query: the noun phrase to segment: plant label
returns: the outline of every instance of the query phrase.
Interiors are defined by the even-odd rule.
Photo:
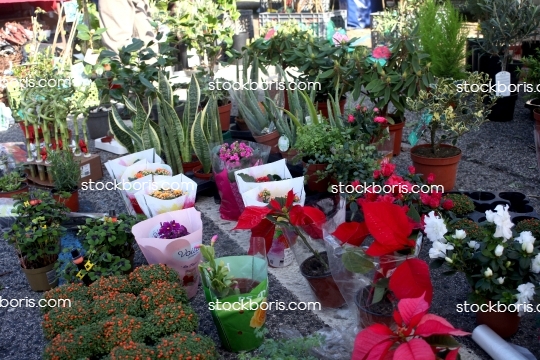
[[[64,5],[64,9],[66,18],[66,22],[69,23],[75,22],[78,18],[78,3],[75,1],[71,1],[69,2],[65,2]]]
[[[84,178],[91,175],[91,171],[90,164],[86,164],[80,167],[81,173],[81,178]]]
[[[506,71],[498,72],[495,76],[496,85],[497,85],[496,91],[496,95],[505,97],[511,95],[510,90],[511,80],[510,73]]]
[[[413,130],[409,135],[408,139],[410,144],[414,147],[416,145],[420,138],[428,127],[433,117],[434,116],[427,111],[429,110],[426,110],[422,115],[419,122],[418,122]]]
[[[94,53],[92,49],[88,49],[85,54],[84,58],[84,62],[85,62],[91,65],[96,65],[97,61],[99,57],[99,53]]]

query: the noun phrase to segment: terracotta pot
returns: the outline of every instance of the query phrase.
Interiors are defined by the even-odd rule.
[[[23,183],[22,183],[19,189],[12,191],[4,192],[0,192],[0,198],[11,198],[15,195],[23,193],[27,193],[29,191],[29,187],[27,183],[25,182]]]
[[[396,326],[393,318],[393,313],[384,314],[373,311],[367,303],[367,301],[369,298],[369,294],[370,288],[366,287],[359,290],[355,295],[354,299],[359,315],[359,325],[363,328],[365,328],[376,323],[381,323],[391,327]],[[386,298],[380,301],[388,301]]]
[[[326,177],[319,180],[319,176],[317,175],[317,171],[324,171],[329,164],[308,164],[304,162],[304,168],[306,168],[306,175],[308,176],[307,185],[309,190],[317,192],[326,192],[328,188],[328,185],[330,181],[330,177]]]
[[[494,311],[490,312],[486,312],[478,311],[476,314],[476,323],[480,325],[484,324],[488,326],[496,333],[500,336],[505,339],[509,338],[517,332],[519,327],[521,318],[519,317],[518,312],[498,312]]]
[[[317,105],[317,111],[321,113],[323,117],[328,118],[328,111],[327,102],[325,101],[323,102],[318,102]],[[343,114],[346,101],[346,98],[343,98],[343,99],[339,101],[339,105],[341,113]]]
[[[304,264],[308,261],[314,258],[314,256],[312,256],[306,260],[300,265],[301,274],[305,277],[318,301],[322,307],[335,308],[339,308],[345,304],[345,301],[341,293],[330,272],[317,276],[307,275],[304,270]]]
[[[21,268],[25,275],[32,290],[38,292],[47,291],[54,288],[58,285],[58,278],[56,275],[56,271],[54,268],[55,263],[48,265],[48,266],[36,269],[29,269]]]
[[[236,116],[235,121],[238,128],[238,130],[243,131],[250,131],[249,128],[246,123],[242,118]]]
[[[206,174],[202,173],[202,165],[200,165],[193,168],[193,172],[195,177],[200,179],[209,180],[213,175],[213,173]]]
[[[79,198],[78,189],[77,189],[72,192],[70,197],[66,199],[65,198],[61,198],[60,195],[53,193],[53,197],[58,203],[62,203],[66,206],[73,212],[78,212],[79,210]]]
[[[462,155],[461,151],[458,155],[447,158],[431,158],[420,156],[415,154],[415,150],[422,147],[430,147],[430,144],[421,144],[423,145],[418,145],[411,148],[410,153],[412,161],[417,173],[422,174],[425,179],[432,172],[435,177],[434,185],[443,185],[445,191],[449,191],[453,189],[456,181],[458,165]],[[440,147],[455,148],[454,146],[443,144]]]
[[[220,120],[221,128],[223,132],[228,131],[230,128],[230,115],[232,107],[232,103],[230,101],[227,105],[219,106],[218,108]]]
[[[299,160],[294,161],[294,158],[298,155],[298,151],[295,149],[290,149],[284,152],[282,151],[280,151],[283,159],[286,159],[286,162],[290,164],[295,165],[301,161]]]
[[[270,146],[271,148],[270,152],[273,153],[279,153],[278,143],[280,136],[279,132],[276,130],[268,134],[260,136],[254,135],[252,136],[255,138],[256,142],[262,144]]]
[[[393,125],[389,125],[389,129],[390,133],[394,133],[394,147],[393,154],[394,156],[398,156],[401,152],[401,146],[403,129],[405,124],[405,118],[402,119],[404,120],[400,122]]]
[[[201,165],[201,163],[196,156],[197,155],[192,155],[192,162],[183,162],[182,164],[184,173],[191,172],[192,172],[194,168]]]

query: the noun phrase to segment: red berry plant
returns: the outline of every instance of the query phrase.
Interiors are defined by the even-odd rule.
[[[213,360],[218,358],[214,343],[208,338],[194,333],[198,326],[198,318],[188,301],[185,290],[180,284],[177,273],[163,264],[138,267],[131,274],[101,278],[88,287],[81,284],[67,284],[46,292],[43,298],[50,302],[50,307],[44,309],[43,328],[45,337],[50,340],[43,353],[43,360],[115,359],[122,360],[190,359]],[[52,302],[70,298],[71,303],[64,306],[53,306]]]

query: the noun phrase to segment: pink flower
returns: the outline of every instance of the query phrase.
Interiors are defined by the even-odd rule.
[[[348,123],[351,123],[355,121],[355,119],[353,115],[351,114],[349,114],[348,117]]]
[[[271,29],[267,32],[267,33],[264,38],[264,40],[269,40],[276,34],[276,30],[273,28]]]
[[[363,112],[367,112],[368,108],[367,110],[367,107],[364,106],[362,109]]]
[[[409,166],[408,168],[409,174],[414,175],[416,170],[414,166]]]
[[[396,165],[391,163],[386,162],[382,162],[381,167],[381,172],[384,177],[388,177],[392,175],[394,172]]]
[[[379,112],[379,109],[376,107],[374,107],[373,110],[376,114],[377,113]]]
[[[382,124],[386,124],[387,122],[386,118],[381,116],[378,116],[374,118],[374,122]]]
[[[356,105],[355,109],[358,111],[360,111],[361,107],[360,105]]]
[[[336,46],[341,45],[349,41],[349,38],[345,35],[339,32],[337,32],[333,35],[332,39],[334,43]]]
[[[433,173],[430,173],[427,178],[426,180],[428,184],[432,184],[434,182],[435,176]]]
[[[378,179],[381,174],[381,171],[377,169],[378,170],[374,170],[373,174],[373,178],[376,179]]]
[[[378,46],[373,50],[372,55],[375,59],[388,59],[391,57],[391,53],[387,46]]]

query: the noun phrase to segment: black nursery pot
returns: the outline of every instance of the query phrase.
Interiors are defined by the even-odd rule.
[[[495,103],[491,109],[491,113],[487,116],[489,120],[495,122],[507,122],[513,120],[515,107],[518,97],[518,92],[510,94],[510,96],[498,98]]]
[[[109,124],[108,119],[109,111],[99,111],[94,113],[90,112],[88,118],[87,122],[88,134],[89,138],[94,140],[102,138],[108,136],[109,128]]]

